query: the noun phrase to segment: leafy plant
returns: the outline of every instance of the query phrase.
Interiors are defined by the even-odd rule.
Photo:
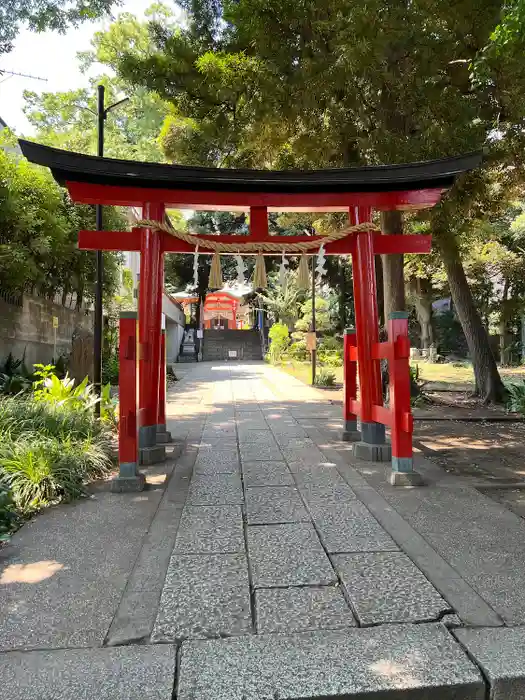
[[[11,351],[0,368],[0,394],[7,395],[13,395],[30,390],[32,381],[32,375],[27,368],[25,361],[25,355],[20,359],[15,359]]]
[[[103,383],[108,383],[115,386],[118,385],[119,379],[119,360],[118,355],[115,353],[108,357],[104,358],[102,366],[102,379]]]
[[[335,373],[327,369],[322,368],[315,378],[315,384],[320,386],[331,387],[335,386],[336,377]]]
[[[84,485],[93,478],[99,478],[107,474],[112,465],[112,450],[111,434],[104,422],[97,419],[92,412],[75,403],[42,401],[30,396],[5,397],[0,399],[0,497],[2,487],[8,489],[12,495],[12,502],[16,512],[24,517],[53,503],[78,497],[84,492]],[[0,523],[5,519],[0,498]]]
[[[525,415],[525,380],[523,380],[519,383],[507,383],[506,387],[509,397],[507,405],[510,411]]]
[[[111,392],[111,384],[107,383],[102,386],[101,393],[101,408],[100,413],[101,419],[115,428],[117,427],[117,408],[118,402],[116,398],[112,397]]]
[[[274,323],[269,331],[269,335],[270,343],[268,355],[271,363],[274,364],[278,363],[282,358],[289,344],[289,334],[288,327],[283,323]]]
[[[16,524],[17,517],[14,504],[11,493],[4,485],[0,484],[0,542],[9,540],[9,534]]]
[[[92,409],[99,400],[95,395],[93,385],[89,384],[88,376],[75,388],[75,380],[69,377],[67,373],[63,379],[59,379],[54,373],[54,367],[50,365],[43,366],[38,364],[35,374],[39,378],[35,383],[34,397],[38,401],[43,401],[59,405],[66,405],[71,408],[88,410]]]

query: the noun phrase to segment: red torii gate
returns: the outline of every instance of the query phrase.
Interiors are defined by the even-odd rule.
[[[348,212],[351,225],[371,223],[373,210],[416,210],[434,206],[459,175],[480,165],[481,153],[420,163],[311,171],[266,171],[222,169],[155,164],[95,157],[68,152],[21,140],[22,153],[31,161],[50,168],[56,180],[67,187],[72,200],[79,203],[142,207],[143,220],[164,222],[166,208],[239,211],[250,211],[250,235],[199,236],[199,254],[212,253],[205,241],[236,244],[241,252],[245,243],[275,243],[278,237],[268,235],[268,211]],[[348,439],[360,438],[355,451],[361,458],[378,459],[390,458],[385,443],[385,424],[392,427],[394,440],[393,483],[414,483],[417,477],[412,468],[410,401],[405,389],[409,387],[406,322],[396,317],[390,321],[389,343],[378,343],[378,318],[374,254],[429,253],[431,246],[430,235],[384,235],[362,226],[357,231],[325,245],[325,255],[351,255],[353,266],[356,332],[347,334],[345,358],[345,432]],[[166,430],[159,422],[159,391],[161,355],[161,303],[164,253],[194,253],[193,245],[152,227],[136,227],[129,231],[80,231],[79,238],[80,249],[140,251],[139,340],[139,397],[138,430],[140,461],[129,441],[137,438],[132,416],[124,415],[121,404],[121,469],[116,489],[140,488],[143,483],[136,463],[162,458],[165,449],[157,444],[157,432]],[[383,407],[379,358],[388,357],[395,386],[389,411]],[[121,361],[134,368],[132,341],[121,339]],[[282,238],[284,243],[317,241],[319,245],[306,253],[316,255],[324,237],[295,236]],[[360,402],[355,395],[356,370],[359,374]],[[131,333],[132,324],[124,319],[122,328]]]

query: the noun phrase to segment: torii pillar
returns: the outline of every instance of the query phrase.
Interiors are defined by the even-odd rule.
[[[158,405],[159,395],[159,375],[161,356],[161,328],[163,260],[162,237],[159,231],[149,228],[142,228],[140,242],[139,318],[139,456],[141,464],[150,464],[165,459],[165,447],[157,444]],[[164,222],[164,204],[145,203],[143,207],[143,219]]]
[[[347,425],[345,429],[351,432],[360,430],[362,440],[354,445],[354,455],[358,458],[375,461],[391,461],[391,446],[385,442],[385,424],[372,421],[372,406],[383,406],[380,361],[373,358],[373,345],[379,341],[379,326],[377,302],[377,292],[374,253],[374,234],[371,226],[370,230],[358,231],[352,255],[353,281],[359,382],[360,389],[361,417],[360,426]],[[365,206],[354,206],[349,209],[350,225],[356,225],[372,221],[372,208]]]

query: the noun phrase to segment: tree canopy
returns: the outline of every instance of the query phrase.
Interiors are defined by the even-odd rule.
[[[0,277],[3,291],[10,293],[37,292],[42,295],[53,299],[58,292],[65,298],[69,293],[75,295],[77,307],[94,297],[95,274],[94,256],[92,252],[79,250],[76,245],[80,229],[95,228],[95,217],[93,207],[73,205],[64,189],[58,186],[48,171],[43,169],[0,149]],[[119,283],[118,254],[106,253],[105,258],[104,294],[111,297]],[[105,210],[106,224],[109,228],[120,229],[125,228],[125,220],[114,207]]]
[[[13,42],[24,24],[34,31],[42,31],[49,29],[64,32],[68,26],[76,26],[85,21],[94,20],[109,13],[111,7],[118,3],[114,0],[2,0],[0,7],[0,55],[9,52],[12,48]]]

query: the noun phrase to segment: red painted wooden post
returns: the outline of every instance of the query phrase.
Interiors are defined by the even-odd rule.
[[[268,222],[267,207],[263,206],[250,206],[250,238],[253,240],[264,240],[268,238]]]
[[[412,447],[413,417],[411,412],[410,369],[409,361],[410,353],[410,345],[408,335],[408,312],[392,312],[389,317],[388,324],[388,335],[391,348],[389,362],[389,389],[391,421],[392,469],[391,482],[396,485],[415,485],[421,483],[420,475],[413,471],[413,451]]]
[[[157,441],[160,443],[169,443],[173,440],[171,434],[167,429],[166,422],[166,341],[165,317],[163,313],[163,321],[161,335],[161,356],[159,378],[159,395],[158,408],[157,431]]]
[[[355,360],[351,355],[351,349],[356,347],[356,334],[354,328],[347,328],[344,332],[344,348],[343,352],[344,372],[344,396],[343,411],[344,427],[342,437],[342,441],[356,441],[361,439],[361,434],[358,429],[357,420],[357,415],[352,409],[352,402],[357,400],[357,364]]]
[[[377,296],[373,242],[374,236],[372,231],[357,232],[355,250],[352,256],[357,344],[361,413],[361,434],[362,442],[356,444],[355,453],[359,458],[377,461],[390,461],[390,454],[388,448],[382,448],[385,444],[385,426],[372,420],[372,406],[383,404],[381,383],[380,362],[372,358],[373,345],[378,342],[379,329],[378,324]],[[349,209],[350,223],[354,225],[371,221],[371,208],[358,206]]]
[[[117,492],[142,490],[145,481],[144,476],[138,469],[137,408],[137,312],[122,312],[120,316],[119,339],[119,475],[111,483],[112,490]]]
[[[156,445],[157,422],[159,387],[160,344],[162,296],[160,292],[162,276],[162,258],[161,237],[159,233],[149,228],[143,228],[141,244],[139,301],[139,445],[141,462],[148,463],[165,459],[165,449]],[[143,209],[143,216],[147,219],[164,221],[164,205],[145,203]]]

